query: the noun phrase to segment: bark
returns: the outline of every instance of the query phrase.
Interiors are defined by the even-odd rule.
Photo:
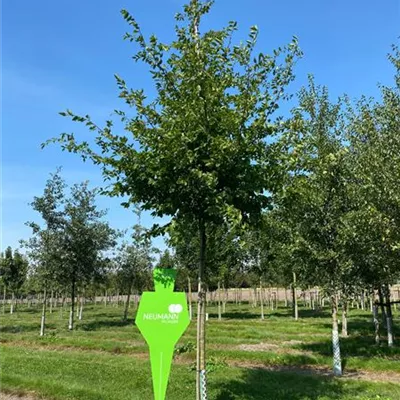
[[[5,314],[6,298],[6,286],[4,286],[3,295],[3,305],[2,303],[3,314]]]
[[[221,291],[220,285],[220,281],[218,281],[218,319],[220,322],[222,318],[221,315],[221,296],[220,289]]]
[[[344,337],[348,337],[348,314],[347,316],[348,310],[348,303],[346,299],[343,299],[342,312],[342,336]]]
[[[293,312],[293,316],[296,321],[298,320],[298,306],[297,302],[296,283],[296,273],[293,272],[293,276],[292,291],[292,302]]]
[[[341,356],[340,351],[340,346],[338,326],[338,315],[337,299],[336,295],[332,295],[331,299],[332,305],[332,336],[333,358],[333,372],[335,376],[341,376],[342,374]]]
[[[82,320],[83,309],[84,301],[85,298],[84,293],[83,294],[80,298],[80,305],[79,316],[79,320]]]
[[[51,290],[50,306],[50,311],[49,309],[50,314],[52,314],[53,308],[53,290]]]
[[[389,348],[394,346],[393,325],[393,320],[391,303],[390,292],[390,288],[388,284],[384,285],[385,290],[386,310],[386,324],[387,330],[388,344]]]
[[[44,292],[43,301],[42,313],[41,320],[41,324],[40,335],[41,337],[44,336],[45,330],[46,309],[47,297],[47,292],[45,288]]]
[[[12,291],[11,301],[10,310],[10,314],[13,314],[14,312],[14,297],[15,299],[14,291]]]
[[[197,325],[197,336],[196,379],[196,400],[202,400],[207,397],[206,395],[207,391],[206,384],[206,373],[205,330],[206,308],[206,296],[204,280],[205,267],[206,241],[206,230],[204,221],[200,221],[199,225],[200,245],[200,256],[198,280],[198,302]]]
[[[382,289],[380,286],[378,289],[378,293],[379,301],[381,309],[382,315],[382,322],[386,329],[387,325],[386,327],[387,320],[386,311],[384,306],[384,302],[385,303],[383,294]]]
[[[365,310],[365,294],[364,290],[362,290],[361,297],[361,309],[364,310]]]
[[[127,299],[125,305],[123,320],[123,321],[127,321],[128,315],[128,311],[130,300],[132,288],[132,282],[129,286],[128,290]]]
[[[74,276],[72,280],[71,291],[71,307],[69,321],[68,329],[71,330],[73,330],[74,326],[74,320],[75,302],[75,278]]]
[[[373,306],[373,319],[375,330],[375,342],[378,346],[380,343],[380,337],[379,328],[380,326],[378,312],[378,307],[375,303]]]
[[[227,296],[227,292],[223,284],[223,294],[222,309],[222,313],[225,313],[226,311],[226,306]]]
[[[289,307],[288,306],[288,301],[287,290],[285,287],[285,308]]]
[[[262,280],[260,277],[260,297],[261,313],[261,320],[264,320],[264,304],[263,291]]]
[[[104,301],[104,305],[106,308],[107,304],[107,290],[105,292]]]
[[[192,299],[191,284],[191,280],[189,276],[188,277],[188,291],[189,309],[189,316],[191,321],[193,316],[192,313]]]

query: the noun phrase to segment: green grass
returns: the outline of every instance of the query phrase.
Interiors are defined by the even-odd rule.
[[[39,338],[40,310],[20,307],[15,315],[0,315],[0,329],[2,346],[1,355],[2,362],[1,385],[2,390],[14,392],[31,392],[48,399],[80,399],[84,400],[133,399],[152,400],[152,386],[146,345],[133,322],[133,316],[125,323],[121,321],[122,307],[88,305],[84,311],[84,319],[77,322],[75,332],[67,331],[67,311],[61,316],[59,309],[48,315],[46,336]],[[215,307],[209,307],[210,319],[207,326],[207,337],[209,364],[209,399],[224,400],[238,399],[249,400],[281,399],[306,400],[352,399],[369,400],[376,399],[393,400],[400,399],[400,385],[386,382],[376,383],[365,380],[337,379],[326,376],[280,371],[278,367],[287,366],[299,367],[305,365],[316,367],[331,367],[330,318],[327,310],[322,311],[300,310],[300,321],[294,321],[290,316],[290,310],[282,308],[269,313],[264,321],[259,320],[259,310],[244,305],[240,306],[229,304],[223,321],[216,321]],[[345,369],[360,369],[374,372],[385,371],[400,372],[400,349],[374,345],[371,315],[367,312],[352,309],[350,313],[349,328],[350,337],[342,340],[342,352]],[[195,325],[193,322],[179,343],[190,351],[177,356],[172,368],[167,399],[194,399],[195,375],[192,368],[195,352],[188,343],[195,343]],[[399,321],[399,315],[395,312],[395,326]]]

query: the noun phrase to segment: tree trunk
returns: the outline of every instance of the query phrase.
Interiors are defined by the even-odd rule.
[[[343,299],[342,312],[342,336],[344,337],[348,337],[348,328],[347,330],[348,325],[347,323],[348,303],[346,299]]]
[[[220,285],[220,281],[218,281],[218,319],[220,322],[222,318],[221,315],[221,296],[220,289],[221,291]]]
[[[46,309],[47,297],[47,292],[45,288],[44,290],[43,303],[41,321],[40,337],[44,336],[45,330]]]
[[[60,319],[64,318],[63,317],[64,306],[65,302],[65,297],[63,293],[62,295],[61,301],[60,312]]]
[[[200,256],[198,280],[198,302],[197,325],[197,348],[196,367],[197,371],[196,376],[196,400],[202,400],[207,398],[206,370],[205,333],[206,303],[206,295],[204,283],[206,244],[206,234],[205,223],[201,220],[199,224],[200,246]]]
[[[53,308],[53,290],[51,290],[50,306],[50,311],[49,309],[50,314],[52,314]]]
[[[6,302],[6,286],[4,286],[3,295],[3,306],[2,304],[3,308],[2,306],[3,310],[3,314],[5,314]]]
[[[82,320],[83,310],[84,298],[85,300],[84,291],[83,294],[80,298],[80,303],[79,316],[79,320]]]
[[[388,345],[389,347],[393,347],[394,343],[393,330],[393,320],[391,303],[390,292],[390,287],[387,283],[386,285],[384,285],[385,290],[386,310],[386,325],[387,329]]]
[[[69,324],[68,328],[69,330],[73,330],[74,326],[74,320],[75,302],[75,279],[74,277],[72,281],[71,292],[71,307],[69,320]]]
[[[373,306],[373,319],[375,330],[375,342],[378,346],[380,343],[380,337],[379,328],[380,326],[378,312],[378,307],[375,303]]]
[[[285,308],[289,307],[288,306],[288,298],[287,293],[287,289],[285,286]]]
[[[293,316],[296,321],[298,320],[298,306],[297,302],[296,283],[296,274],[297,273],[293,272],[292,295],[292,302],[293,312]]]
[[[125,305],[123,320],[123,321],[127,321],[128,315],[128,311],[130,300],[132,288],[132,284],[130,284],[128,290],[127,299]]]
[[[188,278],[188,293],[189,311],[189,317],[191,321],[193,316],[192,313],[193,313],[192,308],[192,299],[191,282],[189,275]]]
[[[11,301],[10,310],[10,314],[13,314],[14,312],[14,300],[15,294],[14,296],[14,291],[12,291]]]
[[[384,303],[385,303],[383,294],[381,286],[379,286],[378,291],[379,302],[380,304],[382,315],[382,321],[385,327],[387,328],[386,324],[387,322],[386,309],[385,311]]]
[[[341,356],[340,351],[340,346],[338,326],[338,312],[337,299],[336,294],[331,296],[332,308],[332,336],[333,358],[333,372],[335,376],[341,376],[342,374]]]
[[[104,305],[106,308],[107,304],[107,290],[105,291],[104,300]]]
[[[225,313],[226,311],[226,304],[227,296],[227,292],[224,285],[223,286],[223,294],[222,298],[223,296],[222,305],[222,313]]]
[[[262,282],[262,278],[260,278],[260,297],[261,313],[261,320],[264,320],[264,306],[263,291]]]

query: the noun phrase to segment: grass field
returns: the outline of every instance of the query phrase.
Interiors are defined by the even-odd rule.
[[[217,321],[215,307],[209,307],[210,319],[207,324],[208,369],[209,399],[224,400],[290,400],[371,399],[400,400],[400,349],[374,345],[373,330],[370,313],[351,309],[349,317],[349,337],[341,341],[345,378],[331,377],[330,315],[328,309],[321,311],[301,309],[299,322],[290,318],[290,310],[283,308],[268,313],[264,321],[259,320],[259,310],[243,305],[228,304],[223,320]],[[152,386],[146,345],[134,324],[132,312],[130,321],[122,322],[123,307],[86,305],[83,321],[77,321],[75,332],[67,331],[67,311],[61,317],[59,309],[48,315],[46,337],[39,338],[40,309],[19,307],[17,313],[1,315],[1,390],[5,392],[33,394],[35,398],[98,400],[152,400]],[[195,374],[193,370],[195,355],[195,323],[193,322],[178,345],[167,394],[169,400],[195,399]],[[400,325],[399,314],[395,313],[395,326]]]

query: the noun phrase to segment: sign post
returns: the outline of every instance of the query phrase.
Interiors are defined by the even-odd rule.
[[[185,293],[173,292],[174,288],[176,271],[172,269],[155,269],[153,273],[155,292],[144,292],[142,295],[135,322],[138,328],[148,344],[150,352],[150,358],[153,382],[154,400],[164,400],[166,392],[175,345],[187,328],[190,322]]]

